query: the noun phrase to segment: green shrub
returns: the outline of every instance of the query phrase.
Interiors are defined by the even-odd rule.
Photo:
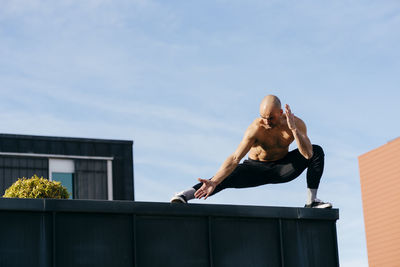
[[[65,187],[61,185],[61,182],[54,181],[50,181],[42,177],[40,178],[35,174],[32,178],[28,179],[24,177],[22,179],[20,178],[9,187],[5,192],[3,197],[10,198],[45,198],[68,199],[70,194]]]

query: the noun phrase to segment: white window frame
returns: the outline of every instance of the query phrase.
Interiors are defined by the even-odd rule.
[[[49,180],[52,181],[53,179],[52,174],[54,173],[52,172],[71,173],[75,173],[75,168],[74,161],[71,159],[62,159],[56,158],[58,159],[53,158],[49,158],[49,165],[48,163],[49,169]]]

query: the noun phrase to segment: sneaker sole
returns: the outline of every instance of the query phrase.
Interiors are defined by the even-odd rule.
[[[312,208],[332,208],[332,205],[330,204],[321,204],[323,205],[319,205]]]
[[[177,196],[173,196],[175,197],[171,198],[170,202],[173,203],[185,203],[186,205],[187,201],[186,203],[185,200],[181,197]]]

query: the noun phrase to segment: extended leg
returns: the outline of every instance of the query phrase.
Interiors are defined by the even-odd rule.
[[[268,183],[268,172],[269,168],[267,164],[262,163],[261,165],[256,161],[246,160],[237,166],[233,172],[224,179],[221,183],[217,185],[215,189],[210,195],[211,196],[219,192],[224,189],[229,188],[242,188],[253,187],[261,185]],[[197,190],[201,187],[203,183],[198,183],[192,187]]]

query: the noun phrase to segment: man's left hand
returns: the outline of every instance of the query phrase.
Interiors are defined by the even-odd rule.
[[[294,115],[291,111],[290,107],[287,103],[285,106],[285,110],[287,121],[288,126],[290,130],[295,130],[296,128],[295,120],[294,119]]]

